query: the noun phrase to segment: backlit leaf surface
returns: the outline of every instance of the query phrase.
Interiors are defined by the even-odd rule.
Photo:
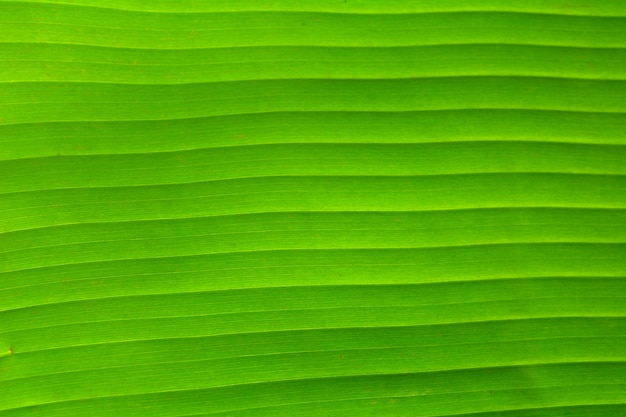
[[[47,416],[261,417],[268,416],[496,417],[623,416],[626,410],[626,3],[621,0],[178,0],[0,0],[0,417]]]

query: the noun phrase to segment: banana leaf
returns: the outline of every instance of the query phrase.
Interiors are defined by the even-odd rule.
[[[140,417],[447,417],[626,417],[626,2],[611,0],[0,0],[0,417]]]

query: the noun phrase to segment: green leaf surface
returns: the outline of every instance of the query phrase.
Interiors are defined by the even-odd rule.
[[[603,417],[626,416],[626,5],[623,1],[507,0],[44,0],[0,1],[0,416],[310,417]]]

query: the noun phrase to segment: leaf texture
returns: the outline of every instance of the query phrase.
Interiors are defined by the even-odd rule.
[[[503,0],[278,0],[274,1],[0,0],[0,417],[47,416],[261,417],[266,416],[513,417],[626,416],[626,7],[623,1]]]

